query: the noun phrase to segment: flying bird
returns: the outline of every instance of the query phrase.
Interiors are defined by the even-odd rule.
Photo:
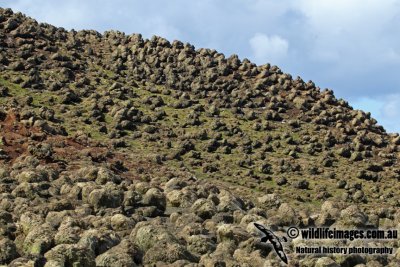
[[[261,242],[266,242],[270,241],[275,250],[275,251],[282,261],[288,264],[288,261],[285,253],[284,252],[283,247],[279,239],[271,230],[267,229],[262,225],[257,223],[254,223],[255,227],[261,231],[264,235],[265,236],[261,238]]]

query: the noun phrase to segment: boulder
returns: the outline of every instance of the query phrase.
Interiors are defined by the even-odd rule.
[[[206,199],[201,198],[203,199],[198,199],[192,206],[191,208],[194,213],[200,217],[204,219],[209,219],[213,216],[214,216],[217,211],[217,209],[213,201]]]
[[[17,258],[19,255],[17,251],[17,248],[14,242],[7,238],[1,237],[0,238],[0,264],[4,264],[4,265],[9,263],[13,260]]]
[[[96,266],[109,267],[133,267],[140,266],[142,256],[140,252],[131,242],[127,240],[123,240],[120,244],[117,245],[105,252],[96,257],[95,262],[96,260]]]
[[[42,255],[50,249],[54,244],[54,237],[55,233],[53,229],[50,225],[45,223],[45,224],[32,228],[27,235],[24,240],[22,249],[25,254],[32,255]]]
[[[88,204],[91,204],[95,209],[106,208],[116,208],[121,206],[123,199],[124,195],[122,190],[112,185],[108,186],[107,186],[100,189],[95,189],[89,194],[88,199]]]
[[[45,267],[68,266],[81,266],[94,267],[96,266],[95,257],[93,253],[90,249],[73,244],[62,244],[56,246],[49,251],[44,255],[46,262]]]

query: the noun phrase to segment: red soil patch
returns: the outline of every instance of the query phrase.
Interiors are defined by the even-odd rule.
[[[29,145],[37,145],[43,142],[50,144],[53,148],[53,155],[51,159],[41,159],[41,163],[54,167],[59,170],[72,169],[76,169],[82,167],[82,163],[90,161],[94,164],[107,164],[115,172],[126,178],[135,179],[139,179],[139,173],[159,173],[161,167],[146,158],[138,158],[132,159],[131,155],[113,150],[97,142],[83,141],[77,138],[59,135],[51,135],[42,131],[40,128],[31,126],[24,125],[21,121],[18,112],[10,111],[0,124],[0,136],[3,142],[2,150],[8,155],[8,159],[0,160],[2,162],[11,165],[19,158],[24,155],[29,156],[30,154],[28,150]]]

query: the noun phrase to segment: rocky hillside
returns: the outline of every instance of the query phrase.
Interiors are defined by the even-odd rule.
[[[282,266],[271,245],[260,242],[260,234],[252,223],[258,222],[282,234],[288,226],[327,226],[400,228],[400,163],[400,136],[387,134],[368,113],[354,109],[344,100],[336,98],[331,90],[322,90],[311,81],[306,82],[268,64],[259,66],[233,55],[229,57],[210,49],[198,49],[178,41],[170,42],[158,36],[144,40],[140,34],[126,35],[120,32],[70,31],[37,21],[8,9],[0,9],[0,264],[16,266]],[[386,242],[395,249],[395,254],[379,256],[363,255],[318,255],[306,257],[293,253],[295,239],[284,245],[291,266],[400,266],[399,241]]]

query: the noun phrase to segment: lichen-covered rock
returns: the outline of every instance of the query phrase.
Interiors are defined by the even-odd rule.
[[[123,240],[121,243],[113,247],[112,248],[96,257],[96,266],[111,267],[131,267],[140,266],[142,256],[140,252],[131,242],[127,240]]]
[[[117,214],[113,216],[112,216],[110,220],[112,229],[118,231],[128,230],[132,230],[136,222],[135,220],[129,217],[125,216],[121,214]]]
[[[8,238],[0,237],[0,264],[7,264],[19,256],[18,251],[17,253],[17,248],[13,241],[9,240]]]
[[[239,198],[235,196],[230,192],[226,190],[221,190],[218,196],[219,200],[219,204],[217,206],[217,210],[220,212],[240,210],[244,209],[244,205],[243,201]]]
[[[177,243],[173,243],[164,241],[161,241],[157,243],[157,245],[152,247],[147,250],[143,258],[143,264],[153,264],[157,262],[172,263],[179,260],[187,260],[191,262],[196,262],[196,257],[191,254],[191,253],[187,251],[185,247]]]
[[[211,200],[205,199],[198,199],[192,206],[191,208],[195,214],[204,219],[208,219],[212,217],[217,211],[217,209],[215,205]]]
[[[54,243],[54,231],[52,227],[48,224],[42,224],[44,225],[37,226],[29,230],[29,232],[25,238],[23,245],[23,253],[33,255],[38,255],[42,254],[42,255],[52,247]]]
[[[279,218],[277,222],[278,222],[279,225],[291,225],[291,226],[295,225],[299,225],[300,221],[296,212],[288,203],[282,203],[279,207],[278,212],[276,216]]]
[[[66,210],[62,211],[58,211],[60,212],[54,211],[52,211],[48,213],[45,219],[46,222],[50,224],[53,228],[58,228],[65,217],[71,214],[71,212]]]
[[[155,246],[162,241],[168,243],[178,243],[177,239],[169,230],[162,226],[158,226],[149,224],[138,223],[135,228],[132,232],[130,236],[130,240],[136,245],[137,245],[140,250],[145,252],[151,248]]]
[[[76,226],[64,226],[59,228],[57,233],[55,234],[54,239],[55,245],[64,244],[76,244],[80,239],[80,235],[81,235],[83,231],[80,227]]]
[[[340,216],[337,222],[338,225],[342,225],[348,227],[365,227],[368,221],[368,216],[360,210],[360,208],[356,205],[351,205],[345,209],[340,212]]]
[[[121,182],[121,178],[113,173],[108,169],[100,167],[97,170],[96,180],[95,180],[97,184],[105,184],[108,182],[117,183],[117,184]]]
[[[80,239],[77,244],[81,247],[86,248],[93,252],[94,255],[99,255],[105,252],[111,248],[117,245],[121,242],[121,238],[114,232],[109,230],[98,230],[92,229],[86,231],[82,234]]]
[[[151,189],[147,190],[143,197],[143,199],[142,201],[144,205],[155,206],[160,210],[163,211],[165,211],[166,205],[166,199],[165,194],[158,189],[156,188],[149,188]]]
[[[108,185],[110,186],[104,186],[106,187],[99,189],[92,190],[88,197],[88,203],[92,205],[93,207],[97,209],[104,208],[116,208],[120,206],[121,206],[123,199],[123,191],[120,189],[112,185]]]
[[[212,252],[214,249],[215,251],[216,245],[215,240],[213,240],[210,236],[204,235],[192,235],[187,238],[188,247],[187,245],[187,247],[190,252],[196,255],[201,255]]]
[[[267,194],[262,196],[257,199],[260,206],[260,207],[267,208],[278,207],[280,204],[280,200],[277,194]]]
[[[27,212],[23,214],[22,214],[20,218],[20,223],[21,229],[24,234],[28,234],[34,227],[39,226],[43,224],[44,220],[41,216],[32,212]]]
[[[43,172],[36,171],[30,170],[32,171],[24,171],[20,173],[17,177],[18,181],[21,183],[26,182],[30,183],[34,183],[41,182],[49,180],[48,179],[47,173]]]
[[[223,224],[219,226],[217,230],[217,234],[219,242],[229,241],[233,241],[237,244],[250,238],[250,234],[244,229],[238,226],[233,225],[229,224]]]
[[[315,264],[315,267],[339,267],[340,265],[338,264],[332,259],[328,257],[322,257],[317,260]]]
[[[185,188],[182,190],[173,190],[168,192],[166,196],[168,203],[173,206],[176,207],[186,208],[192,206],[193,204],[198,198],[194,190],[193,190]]]
[[[72,244],[63,244],[56,246],[49,251],[44,255],[46,262],[45,267],[68,266],[83,266],[94,267],[96,266],[94,254],[90,249],[76,245]]]

